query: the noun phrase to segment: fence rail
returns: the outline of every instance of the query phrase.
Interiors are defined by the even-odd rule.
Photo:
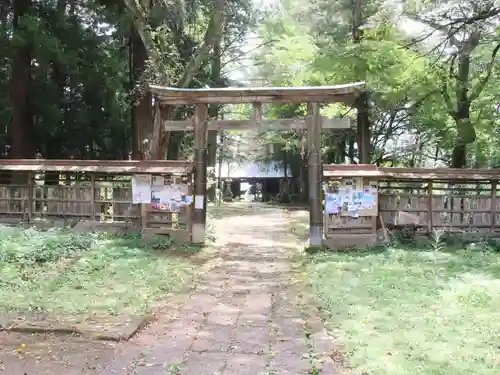
[[[351,236],[350,241],[354,241],[357,235],[369,236],[371,242],[382,226],[390,229],[398,226],[398,221],[403,214],[411,217],[415,225],[425,232],[431,232],[438,229],[449,232],[478,233],[490,236],[500,236],[500,201],[497,186],[500,176],[500,169],[481,169],[463,170],[447,169],[377,168],[376,166],[354,165],[344,166],[324,165],[324,180],[328,182],[349,178],[358,178],[377,182],[378,196],[378,217],[364,217],[354,218],[347,216],[325,214],[325,235],[327,239],[340,236]]]
[[[60,222],[64,223],[91,222],[90,228],[123,228],[140,231],[149,235],[159,231],[181,237],[185,240],[190,239],[191,219],[189,207],[183,207],[179,213],[150,208],[141,209],[141,205],[132,203],[132,193],[131,178],[134,173],[170,176],[181,182],[191,184],[192,163],[172,161],[114,161],[0,160],[0,222],[8,224],[33,224],[49,226]]]

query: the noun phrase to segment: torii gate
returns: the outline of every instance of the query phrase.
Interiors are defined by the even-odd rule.
[[[322,167],[321,156],[321,139],[322,129],[346,129],[352,127],[348,118],[330,119],[320,115],[320,103],[332,103],[339,102],[352,106],[364,87],[363,81],[337,86],[298,87],[272,87],[184,89],[154,86],[150,86],[150,91],[161,110],[156,111],[151,145],[152,149],[159,148],[164,132],[194,130],[195,135],[194,156],[194,190],[195,198],[192,229],[192,242],[203,243],[205,239],[206,219],[207,140],[207,130],[220,130],[269,129],[278,130],[307,129],[308,149],[309,216],[310,227],[309,234],[310,245],[317,246],[322,245],[323,233],[323,218],[321,198]],[[307,103],[307,118],[297,119],[262,120],[261,103]],[[253,104],[253,117],[248,120],[208,120],[208,104],[238,104],[249,103]],[[162,113],[170,113],[171,107],[177,105],[196,105],[195,115],[192,119],[181,121],[171,121],[162,119]],[[152,154],[161,155],[157,151]]]

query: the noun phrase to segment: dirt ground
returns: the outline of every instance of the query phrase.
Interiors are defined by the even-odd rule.
[[[161,310],[156,321],[127,342],[118,343],[90,340],[74,337],[38,334],[34,335],[0,332],[0,373],[12,375],[74,374],[125,375],[140,374],[225,375],[340,374],[340,367],[327,355],[332,349],[331,340],[317,323],[311,325],[301,306],[299,288],[294,282],[292,257],[300,245],[298,238],[287,225],[288,213],[277,207],[254,205],[234,205],[230,214],[213,220],[211,224],[215,227],[217,263],[200,281],[192,291],[178,298],[179,304],[174,308]]]

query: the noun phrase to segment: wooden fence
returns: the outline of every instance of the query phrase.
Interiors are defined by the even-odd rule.
[[[190,207],[183,208],[179,213],[155,209],[148,205],[132,204],[131,176],[135,174],[146,174],[169,177],[190,185],[192,176],[192,163],[179,161],[103,161],[59,160],[0,160],[0,223],[13,224],[39,225],[45,227],[55,225],[76,225],[81,229],[125,230],[142,231],[143,235],[162,234],[170,234],[186,242],[190,240],[191,222]]]
[[[361,216],[357,218],[346,216],[324,214],[325,239],[333,247],[371,244],[377,240],[377,231],[383,228],[392,229],[410,226],[423,233],[431,233],[436,230],[464,234],[477,234],[487,236],[500,236],[500,201],[497,186],[500,179],[500,169],[460,169],[386,168],[367,165],[324,165],[324,179],[327,184],[333,181],[356,178],[376,182],[378,191],[378,211],[376,216]]]

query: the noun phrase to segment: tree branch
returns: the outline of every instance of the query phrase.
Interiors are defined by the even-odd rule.
[[[187,87],[214,46],[218,38],[221,38],[222,32],[224,10],[225,4],[225,0],[214,0],[214,3],[211,18],[206,31],[203,42],[196,52],[194,56],[187,65],[181,78],[177,83],[177,87]],[[178,107],[166,109],[168,113],[162,116],[158,103],[155,107],[155,119],[153,127],[153,133],[149,139],[152,139],[148,153],[149,158],[153,157],[162,160],[168,146],[169,132],[163,131],[163,120],[167,118],[175,118],[180,108]]]
[[[229,64],[237,61],[243,57],[258,49],[266,46],[276,41],[277,40],[271,40],[262,43],[251,49],[247,51],[241,53],[236,56],[232,59],[222,64],[221,67],[223,67]]]
[[[455,36],[459,29],[452,29],[450,23],[443,25],[436,21],[424,18],[415,14],[409,15],[409,17],[417,22],[419,22],[430,27],[435,30],[439,31],[446,35],[446,40],[449,40],[452,45],[458,45],[459,43]]]
[[[492,52],[491,58],[487,65],[486,70],[486,72],[484,76],[480,78],[478,84],[473,88],[471,93],[469,97],[469,101],[471,102],[475,100],[480,95],[488,81],[490,77],[493,70],[493,68],[495,64],[496,56],[500,49],[500,43],[495,46]]]
[[[232,40],[224,42],[224,47],[222,48],[221,55],[224,55],[233,45],[235,43],[245,34],[247,30],[245,29],[244,29],[240,31],[239,32]]]
[[[434,28],[432,31],[421,37],[412,39],[410,42],[404,45],[399,47],[401,49],[407,49],[420,43],[426,40],[435,34],[436,30]]]
[[[214,0],[214,6],[210,22],[207,28],[202,45],[198,49],[195,54],[185,69],[183,75],[176,85],[179,87],[187,87],[195,74],[213,47],[217,39],[221,37],[224,10],[225,4],[225,0]]]
[[[448,24],[451,25],[459,24],[466,25],[470,25],[480,21],[486,20],[495,16],[500,15],[500,6],[496,6],[488,10],[484,10],[474,15],[460,18],[456,18]]]
[[[150,9],[142,9],[142,6],[139,1],[129,0],[122,0],[125,7],[132,16],[134,21],[133,27],[135,28],[141,40],[144,45],[148,55],[151,53],[151,41],[149,35],[145,30],[146,30],[148,24],[147,13]]]
[[[456,117],[456,109],[452,102],[451,98],[448,92],[448,86],[447,82],[449,78],[454,76],[453,70],[454,70],[455,61],[457,57],[457,55],[453,55],[451,58],[449,70],[448,77],[445,76],[443,82],[443,88],[441,92],[442,94],[448,109],[449,114],[454,117],[455,115]]]
[[[446,35],[446,39],[433,49],[434,50],[444,43],[448,39],[452,45],[457,46],[460,44],[459,40],[455,36],[468,25],[472,25],[479,21],[483,21],[496,16],[500,15],[500,7],[496,6],[482,11],[470,16],[465,16],[458,18],[449,18],[446,13],[439,16],[450,21],[443,24],[435,20],[424,18],[417,14],[407,14],[407,17],[414,20],[414,21],[422,23],[430,27],[435,30],[439,31]],[[434,34],[434,31],[425,36],[411,42],[409,46],[425,40]]]

